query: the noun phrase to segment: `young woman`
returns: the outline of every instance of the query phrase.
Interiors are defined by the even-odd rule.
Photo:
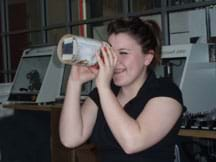
[[[101,49],[102,57],[96,54],[99,68],[90,67],[86,67],[75,65],[72,67],[67,86],[67,91],[60,119],[60,137],[62,142],[65,146],[73,148],[82,144],[90,138],[93,143],[97,145],[100,154],[101,162],[174,162],[174,146],[176,142],[176,137],[179,129],[180,119],[183,112],[183,104],[181,92],[175,84],[165,79],[157,79],[153,70],[160,61],[161,47],[160,30],[158,26],[154,21],[148,20],[144,21],[136,17],[131,18],[124,18],[113,21],[108,25],[108,45],[106,42]],[[96,87],[80,107],[80,95],[82,83],[95,79]]]

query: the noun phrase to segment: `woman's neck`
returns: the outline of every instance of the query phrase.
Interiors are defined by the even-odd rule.
[[[146,80],[148,75],[145,71],[144,73],[140,75],[140,77],[135,80],[130,84],[126,86],[121,87],[118,95],[120,98],[124,98],[130,100],[135,97],[142,86]]]

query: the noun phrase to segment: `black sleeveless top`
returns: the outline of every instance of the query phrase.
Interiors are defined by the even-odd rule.
[[[180,118],[170,132],[160,142],[145,150],[137,153],[131,154],[126,154],[122,149],[112,134],[105,119],[102,111],[98,93],[96,87],[89,95],[92,100],[98,105],[99,109],[95,126],[94,127],[92,135],[89,140],[96,145],[99,152],[100,161],[103,162],[174,162],[174,147],[176,143],[177,139],[177,134],[179,130],[180,126]],[[136,119],[141,112],[148,101],[152,98],[162,96],[166,97],[170,97],[178,101],[182,106],[184,110],[182,112],[186,111],[183,104],[181,91],[179,89],[174,83],[166,79],[157,79],[154,73],[150,72],[147,79],[135,97],[126,104],[124,108],[128,115],[135,119]],[[115,95],[117,95],[120,89],[112,84],[112,89]]]

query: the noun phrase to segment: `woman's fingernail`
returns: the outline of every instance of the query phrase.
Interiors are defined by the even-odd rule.
[[[107,47],[103,47],[104,51],[107,52]]]

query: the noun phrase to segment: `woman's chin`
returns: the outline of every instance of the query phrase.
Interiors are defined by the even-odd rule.
[[[123,80],[121,79],[115,79],[114,77],[113,81],[116,86],[124,86],[125,84]]]

